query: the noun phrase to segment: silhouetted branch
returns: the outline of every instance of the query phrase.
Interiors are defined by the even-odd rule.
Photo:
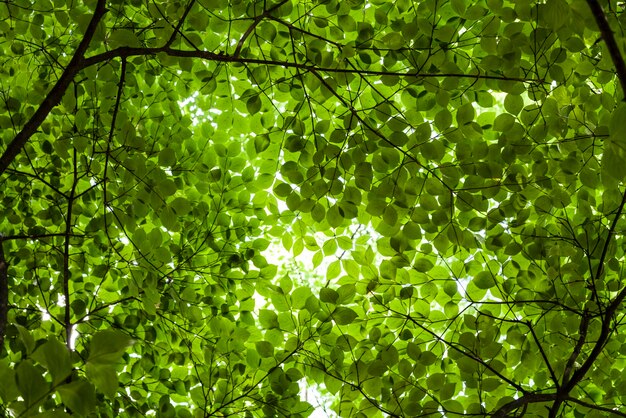
[[[165,47],[167,47],[171,46],[174,41],[175,41],[177,33],[182,35],[181,30],[182,26],[195,2],[195,0],[191,0],[188,4],[183,13],[179,21],[175,27],[173,32],[171,36],[167,42],[166,41]]]
[[[548,402],[555,400],[558,395],[554,393],[550,394],[539,394],[534,393],[530,394],[527,394],[513,401],[508,403],[501,407],[493,413],[492,418],[504,418],[508,416],[509,412],[511,412],[527,405],[531,403]]]
[[[269,9],[266,10],[261,14],[255,17],[252,23],[240,39],[233,54],[233,57],[239,57],[241,51],[246,40],[254,30],[259,23],[266,17],[269,17],[270,13],[285,4],[289,0],[284,0]]]
[[[625,98],[626,96],[626,64],[614,36],[601,5],[597,0],[587,0],[587,3],[591,10],[600,31],[602,39],[605,43],[615,66],[616,74],[620,82]]]
[[[571,390],[582,380],[598,358],[609,338],[611,331],[611,326],[615,313],[626,296],[626,288],[623,288],[616,297],[608,306],[602,317],[602,326],[600,334],[591,352],[581,367],[574,372],[569,380],[566,376],[570,369],[566,368],[563,383],[558,392],[558,396],[550,410],[550,417],[555,417],[562,403],[566,398]],[[602,7],[597,0],[586,0],[590,8],[615,66],[617,76],[619,80],[625,97],[626,97],[626,65]],[[626,191],[622,197],[622,201],[617,209],[606,238],[595,274],[592,278],[593,286],[601,279],[608,250],[619,220],[626,204]],[[580,347],[584,344],[588,319],[583,316],[579,339],[569,359],[568,364],[577,358]]]
[[[84,238],[84,235],[75,234],[57,233],[47,233],[49,234],[17,235],[9,235],[1,238],[3,241],[18,240],[36,240],[44,238],[57,237],[73,237]]]
[[[157,48],[121,47],[84,59],[84,67],[86,67],[111,60],[115,58],[138,56],[155,56],[160,53],[176,57],[195,58],[228,63],[253,64],[267,65],[288,68],[295,68],[323,73],[348,74],[353,74],[373,76],[388,76],[430,78],[449,78],[488,79],[529,83],[544,83],[544,80],[527,78],[477,74],[451,73],[432,73],[402,72],[367,70],[344,68],[321,67],[308,64],[286,61],[251,58],[244,58],[207,51],[182,50],[163,47]]]
[[[22,129],[8,145],[6,149],[0,158],[0,175],[4,173],[20,152],[28,140],[36,131],[46,118],[50,112],[60,101],[74,77],[81,69],[85,67],[84,60],[84,55],[87,50],[92,39],[98,24],[106,12],[105,4],[106,0],[98,0],[93,16],[81,41],[75,53],[59,79],[30,119],[26,123]]]

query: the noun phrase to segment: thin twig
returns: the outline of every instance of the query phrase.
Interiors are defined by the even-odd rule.
[[[448,78],[489,79],[507,81],[513,81],[536,84],[545,82],[545,80],[519,77],[511,77],[495,75],[455,73],[421,73],[413,71],[407,72],[364,70],[344,68],[322,67],[289,61],[271,60],[255,58],[244,58],[206,51],[196,51],[167,48],[152,48],[121,47],[98,54],[85,59],[83,68],[120,57],[143,56],[155,56],[160,53],[171,56],[204,59],[218,62],[267,65],[288,68],[295,68],[322,73],[355,74],[373,76],[386,76],[429,78]]]

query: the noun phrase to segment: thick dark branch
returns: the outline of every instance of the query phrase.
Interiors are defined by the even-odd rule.
[[[0,158],[0,175],[3,174],[21,151],[26,143],[44,121],[50,112],[60,101],[74,77],[84,66],[84,55],[87,50],[95,32],[96,28],[106,11],[105,4],[106,0],[98,0],[94,14],[88,26],[85,34],[72,58],[59,79],[33,115],[9,144]]]
[[[566,368],[563,382],[550,412],[551,417],[556,415],[561,404],[567,397],[569,393],[585,376],[591,368],[604,348],[611,334],[611,324],[617,310],[626,296],[626,288],[624,288],[608,306],[602,317],[602,326],[600,334],[591,352],[581,367],[574,372],[569,380],[567,377],[568,369]],[[603,10],[601,6],[597,0],[586,0],[589,6],[598,26],[603,40],[606,44],[615,67],[617,76],[620,82],[624,96],[626,98],[626,64]],[[610,243],[615,233],[617,224],[623,213],[626,202],[626,192],[625,192],[610,227],[603,247],[598,266],[592,281],[593,287],[601,278]],[[581,325],[579,340],[570,357],[568,364],[578,356],[577,352],[584,343],[589,318],[583,317]]]
[[[531,403],[548,402],[555,400],[557,395],[553,393],[551,394],[527,394],[515,400],[504,405],[494,412],[492,415],[493,418],[503,418],[507,417],[509,413]]]
[[[84,235],[75,234],[57,233],[50,233],[46,234],[24,235],[12,235],[6,236],[2,238],[3,241],[16,240],[36,240],[45,238],[56,237],[68,237],[66,236],[83,238]]]
[[[603,40],[606,45],[616,69],[616,74],[620,82],[625,99],[626,97],[626,64],[606,17],[602,7],[597,0],[587,0],[587,3],[590,8],[598,26]]]
[[[602,351],[611,333],[611,323],[618,308],[626,296],[626,288],[624,288],[612,302],[607,309],[602,319],[602,327],[601,332],[591,352],[586,360],[580,368],[573,374],[571,379],[563,386],[564,394],[569,393],[583,378],[590,369]]]

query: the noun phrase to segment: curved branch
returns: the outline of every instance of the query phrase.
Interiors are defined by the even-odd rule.
[[[567,397],[569,393],[584,377],[591,368],[602,351],[611,334],[611,326],[615,313],[626,296],[626,288],[623,288],[617,296],[608,306],[602,317],[602,328],[599,336],[595,343],[591,352],[581,367],[574,372],[569,379],[567,375],[569,371],[567,366],[563,378],[563,384],[558,392],[558,395],[550,411],[550,416],[556,416],[560,406]],[[597,0],[587,0],[587,4],[591,10],[616,69],[616,74],[619,80],[625,97],[626,97],[626,64],[614,36],[602,7]],[[607,238],[604,244],[596,272],[592,280],[594,284],[600,280],[611,240],[616,230],[617,224],[623,213],[626,203],[626,192],[625,192],[608,231]],[[568,361],[568,365],[578,357],[578,353],[586,338],[586,331],[588,319],[584,317],[581,323],[580,337]]]
[[[610,414],[622,417],[626,417],[626,413],[625,413],[606,407],[589,403],[572,397],[567,397],[567,401],[578,404],[585,407],[590,409],[595,410],[606,412]]]
[[[626,288],[623,288],[607,309],[602,319],[602,327],[601,332],[591,352],[586,360],[580,368],[575,371],[570,380],[566,384],[562,386],[564,395],[565,394],[569,393],[583,378],[590,369],[602,351],[610,335],[611,329],[611,323],[615,313],[626,296]]]
[[[106,0],[98,0],[93,16],[88,26],[85,34],[72,58],[61,76],[33,115],[9,144],[0,158],[0,175],[4,173],[20,152],[29,139],[36,131],[46,118],[50,112],[60,101],[74,77],[84,66],[84,55],[87,50],[95,32],[98,24],[106,12],[105,4]]]
[[[515,400],[504,405],[494,412],[492,415],[493,418],[504,418],[508,416],[508,413],[515,410],[525,406],[531,403],[548,402],[552,401],[558,398],[556,393],[548,394],[538,394],[534,393],[532,394],[527,394]]]
[[[602,39],[605,43],[615,66],[617,76],[620,82],[625,98],[626,96],[626,64],[606,17],[602,7],[597,0],[587,0],[587,3],[594,17],[600,31]]]
[[[179,21],[176,26],[173,26],[174,30],[171,36],[167,42],[166,41],[165,47],[168,47],[172,45],[176,38],[176,35],[179,34],[182,36],[184,36],[181,31],[182,26],[192,8],[195,3],[195,0],[191,0],[188,4],[183,13]]]
[[[497,370],[486,361],[474,354],[465,350],[454,343],[443,338],[427,327],[426,327],[409,314],[404,314],[389,308],[390,311],[404,317],[407,320],[411,322],[424,331],[434,337],[437,341],[441,342],[451,349],[474,361],[487,369],[496,376],[514,388],[519,392],[524,393],[524,396],[530,395],[528,391],[519,384],[504,375]]]
[[[576,362],[581,352],[583,346],[586,341],[588,327],[591,317],[589,313],[585,310],[582,317],[579,328],[579,337],[573,351],[570,356],[567,362],[563,373],[562,384],[566,384],[570,376]]]
[[[586,339],[586,335],[589,318],[584,316],[580,326],[579,339],[568,361],[563,378],[563,382],[553,405],[550,410],[550,417],[555,417],[561,405],[568,397],[569,392],[582,380],[598,358],[609,338],[611,333],[611,324],[617,310],[626,296],[626,288],[623,288],[616,297],[608,306],[602,317],[602,328],[599,336],[595,343],[591,352],[581,367],[574,372],[571,378],[567,378],[572,366],[579,354],[580,350]],[[602,7],[597,0],[586,0],[600,31],[602,39],[605,43],[615,67],[617,76],[620,82],[624,96],[626,98],[626,64]],[[601,278],[610,243],[616,230],[617,224],[623,213],[626,203],[626,191],[623,195],[607,234],[607,238],[603,246],[597,269],[592,280],[594,286]]]

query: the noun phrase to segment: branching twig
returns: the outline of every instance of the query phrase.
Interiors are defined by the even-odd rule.
[[[5,151],[0,158],[0,175],[4,173],[20,152],[26,143],[35,132],[51,111],[60,101],[74,77],[79,71],[85,67],[84,60],[84,55],[87,50],[92,39],[98,24],[106,12],[105,4],[106,0],[98,0],[93,16],[81,41],[75,53],[59,79],[30,119],[26,123],[22,129],[8,145]]]
[[[547,394],[543,394],[531,393],[523,396],[517,399],[504,405],[497,410],[493,413],[492,418],[504,418],[508,416],[509,412],[516,410],[527,405],[531,403],[548,402],[555,400],[557,395],[555,393]]]
[[[582,317],[579,328],[579,337],[576,344],[567,362],[563,373],[562,384],[565,385],[569,379],[571,373],[574,368],[575,363],[579,355],[586,340],[587,332],[589,323],[591,319],[591,315],[585,310]]]
[[[191,0],[188,4],[183,13],[179,21],[175,27],[173,32],[171,36],[168,40],[165,45],[165,47],[170,47],[175,40],[177,34],[183,35],[181,31],[182,26],[184,23],[188,14],[192,8],[195,3],[195,0]]]
[[[580,368],[575,371],[569,379],[567,375],[571,371],[567,366],[563,378],[563,383],[558,392],[549,414],[551,418],[556,417],[561,404],[566,400],[571,390],[582,380],[598,358],[609,338],[611,333],[611,324],[618,308],[626,296],[626,287],[621,290],[617,296],[608,306],[602,317],[602,326],[600,334],[587,358]],[[605,43],[615,67],[617,76],[620,82],[625,99],[626,97],[626,65],[602,7],[597,0],[587,0],[588,5],[595,19],[601,34],[602,39]],[[618,222],[622,215],[626,204],[626,192],[624,192],[621,202],[616,211],[603,246],[597,269],[592,279],[593,288],[601,278],[610,243],[615,233]],[[578,357],[578,353],[585,341],[589,318],[583,317],[580,327],[579,339],[568,361],[568,367]]]
[[[84,235],[70,233],[69,235],[65,233],[46,233],[48,234],[18,235],[11,235],[3,237],[2,238],[3,241],[18,240],[36,240],[45,238],[58,237],[66,237],[68,236],[73,237],[84,238]]]
[[[238,58],[240,54],[244,44],[246,40],[262,20],[267,17],[275,10],[283,5],[290,0],[284,0],[269,9],[266,10],[261,14],[255,17],[252,23],[245,32],[240,39],[233,54],[233,57]]]
[[[620,83],[626,99],[626,64],[614,36],[601,5],[597,0],[587,0],[587,3],[594,17],[600,31],[602,39],[605,43],[615,66],[616,74],[620,82]]]

